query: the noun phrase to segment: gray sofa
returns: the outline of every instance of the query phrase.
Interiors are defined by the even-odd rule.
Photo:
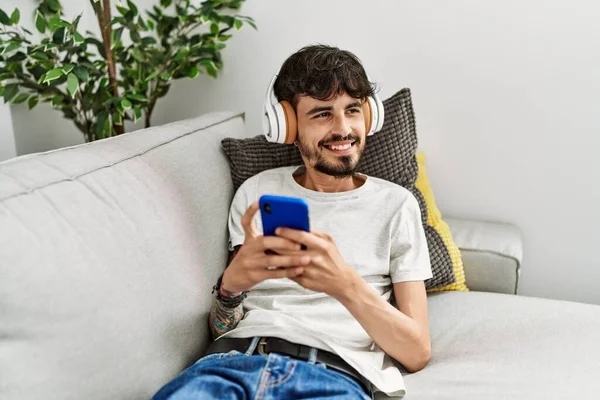
[[[228,164],[219,144],[223,137],[245,137],[242,115],[219,113],[81,146],[17,158],[0,164],[0,399],[145,399],[201,355],[208,343],[207,317],[213,298],[210,290],[227,261],[227,211],[233,194]],[[547,398],[578,399],[597,398],[600,388],[600,306],[517,296],[522,247],[518,230],[510,225],[447,219],[463,254],[469,292],[443,292],[428,296],[434,358],[423,371],[405,375],[408,399],[530,399]]]

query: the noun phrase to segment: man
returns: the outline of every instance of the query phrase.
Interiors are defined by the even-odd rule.
[[[232,203],[229,222],[231,259],[219,283],[217,298],[210,314],[211,333],[218,338],[210,347],[207,355],[160,390],[155,399],[318,398],[336,399],[371,398],[371,388],[393,395],[403,395],[404,387],[401,375],[386,353],[412,372],[422,369],[430,358],[431,351],[424,280],[432,276],[428,252],[417,201],[407,190],[393,183],[360,174],[355,171],[366,144],[366,118],[363,103],[375,93],[360,62],[351,52],[320,45],[306,47],[289,57],[282,66],[274,87],[277,100],[291,103],[297,119],[297,146],[304,162],[304,167],[287,167],[265,171],[247,180],[238,190]],[[262,237],[257,200],[263,193],[305,198],[310,207],[311,233],[282,228],[272,237]],[[393,291],[398,309],[388,302]]]

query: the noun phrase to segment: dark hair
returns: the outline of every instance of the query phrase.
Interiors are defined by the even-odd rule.
[[[352,53],[338,48],[325,45],[311,45],[303,48],[292,55],[283,63],[274,86],[274,91],[278,101],[286,100],[296,107],[296,95],[303,94],[321,100],[330,100],[339,95],[345,93],[354,98],[363,100],[374,94],[375,87],[368,79],[367,75],[359,59]]]

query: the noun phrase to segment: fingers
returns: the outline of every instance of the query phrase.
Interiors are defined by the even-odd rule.
[[[288,228],[278,228],[276,231],[276,235],[280,237],[286,238],[293,241],[304,245],[308,248],[325,248],[329,242],[325,239],[322,238],[311,232],[307,232]]]
[[[264,256],[249,260],[246,263],[246,267],[251,268],[266,268],[271,266],[284,267],[284,268],[308,265],[310,262],[310,257],[306,255],[296,255],[292,256],[282,255],[264,255]]]
[[[263,278],[265,279],[294,278],[300,276],[304,271],[304,267],[293,267],[289,268],[283,268],[275,270],[265,270],[263,273],[265,277]]]
[[[301,245],[290,240],[285,238],[274,236],[263,236],[261,239],[261,243],[263,250],[269,249],[275,251],[279,253],[285,251],[293,251],[301,249]]]
[[[247,238],[255,238],[259,236],[259,234],[253,219],[259,209],[259,204],[257,200],[248,208],[244,214],[241,219],[241,223]]]
[[[312,233],[317,236],[328,241],[333,242],[333,238],[327,233],[323,231],[313,229],[311,232]]]

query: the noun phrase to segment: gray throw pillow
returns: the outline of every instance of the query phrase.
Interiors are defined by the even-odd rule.
[[[431,227],[427,225],[427,210],[424,197],[415,186],[418,172],[418,166],[415,154],[418,145],[414,112],[411,98],[410,89],[405,88],[383,101],[385,112],[385,120],[382,130],[374,135],[367,137],[365,151],[357,169],[361,173],[390,181],[404,187],[413,193],[419,202],[432,265],[433,277],[426,281],[426,289],[437,289],[456,282],[450,255],[440,235]],[[234,188],[236,191],[245,180],[265,170],[287,166],[304,164],[296,146],[269,143],[262,134],[253,138],[241,139],[226,138],[221,143],[229,161]]]

